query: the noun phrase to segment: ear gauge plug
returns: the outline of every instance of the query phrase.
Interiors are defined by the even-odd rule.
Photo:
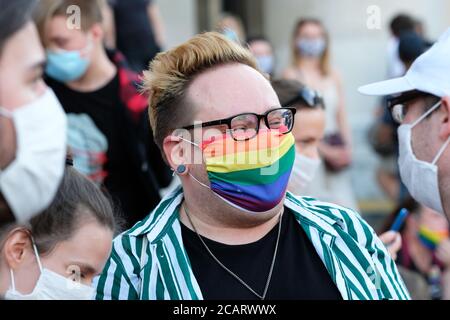
[[[177,174],[181,175],[185,173],[187,169],[185,165],[179,165],[176,170]]]

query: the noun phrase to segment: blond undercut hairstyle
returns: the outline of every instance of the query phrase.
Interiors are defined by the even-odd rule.
[[[201,73],[216,66],[232,63],[240,63],[251,67],[258,71],[256,60],[247,49],[216,32],[207,32],[195,36],[188,41],[175,48],[157,55],[150,65],[149,70],[144,72],[143,92],[149,96],[149,114],[150,124],[153,130],[155,141],[162,152],[163,139],[177,129],[192,124],[194,116],[192,103],[187,97],[187,92],[189,85],[194,78]]]

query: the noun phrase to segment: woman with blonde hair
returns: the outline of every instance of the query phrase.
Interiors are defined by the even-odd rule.
[[[319,147],[320,154],[324,160],[314,181],[306,193],[325,201],[331,201],[353,209],[357,209],[357,205],[348,174],[345,170],[351,163],[352,159],[351,152],[351,135],[345,108],[344,93],[341,79],[337,72],[331,68],[329,60],[330,54],[330,41],[329,36],[324,26],[318,19],[302,19],[296,24],[292,37],[292,65],[284,71],[283,78],[296,80],[321,93],[326,107],[326,120],[325,137]]]

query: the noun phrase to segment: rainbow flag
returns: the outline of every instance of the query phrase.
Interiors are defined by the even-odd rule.
[[[284,134],[271,130],[261,130],[255,138],[245,141],[236,141],[232,138],[227,136],[207,142],[203,144],[203,153],[212,190],[218,195],[230,203],[253,212],[263,212],[271,209],[281,202],[285,194],[295,158],[295,141],[292,133]]]
[[[435,249],[441,242],[449,237],[449,232],[448,230],[436,231],[430,229],[422,226],[419,229],[419,238],[423,245],[430,249],[431,250],[435,250]]]

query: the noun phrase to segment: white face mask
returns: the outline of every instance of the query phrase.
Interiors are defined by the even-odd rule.
[[[432,163],[418,160],[414,154],[411,144],[412,129],[440,106],[440,101],[421,117],[412,124],[405,124],[400,126],[398,130],[399,142],[399,165],[401,178],[403,182],[408,189],[412,197],[423,205],[443,214],[444,212],[439,190],[438,177],[438,168],[436,164],[450,142],[450,137],[442,147],[434,159]]]
[[[303,155],[298,152],[297,151],[294,165],[289,182],[288,190],[296,195],[303,195],[303,193],[309,185],[313,180],[318,169],[321,163],[320,158],[316,159],[310,158]]]
[[[66,152],[66,130],[67,122],[65,113],[52,90],[48,89],[41,97],[28,105],[19,108],[12,112],[0,106],[0,115],[11,118],[15,128],[17,140],[17,150],[15,159],[7,168],[0,172],[0,190],[8,205],[11,209],[18,222],[26,222],[34,215],[45,209],[52,201],[63,175]]]
[[[43,268],[35,245],[33,243],[33,246],[38,264],[41,274],[33,291],[29,294],[23,294],[17,291],[15,287],[14,272],[10,269],[11,279],[11,288],[5,293],[5,299],[10,300],[93,300],[95,292],[94,288],[73,281],[45,268]]]

